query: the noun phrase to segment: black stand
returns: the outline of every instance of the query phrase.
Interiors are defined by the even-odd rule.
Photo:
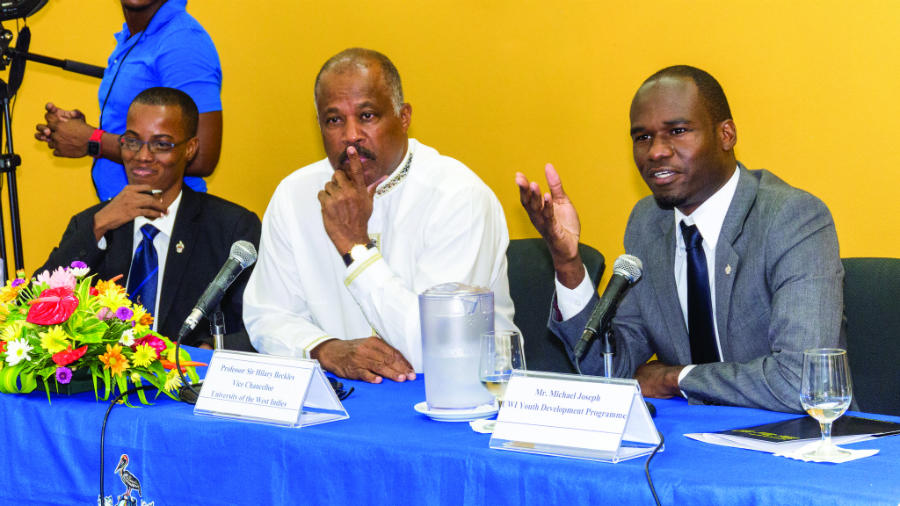
[[[0,93],[2,101],[2,108],[3,126],[6,136],[6,151],[0,157],[0,172],[5,172],[7,183],[14,257],[15,273],[24,276],[24,261],[21,234],[16,177],[16,169],[21,163],[21,157],[14,153],[9,98],[7,83],[0,79]],[[2,262],[2,271],[0,271],[0,283],[5,284],[9,278],[8,263],[6,255],[6,243],[2,212],[0,208],[0,262]]]
[[[0,172],[6,172],[9,201],[15,272],[15,276],[24,276],[24,263],[15,169],[21,165],[21,157],[14,152],[11,121],[10,100],[16,93],[23,79],[25,59],[59,67],[65,70],[102,79],[104,68],[67,60],[62,60],[28,53],[27,49],[30,42],[30,30],[26,25],[19,33],[16,48],[9,48],[12,37],[12,32],[0,26],[0,70],[5,70],[6,66],[10,65],[9,85],[0,78],[0,97],[2,104],[3,127],[6,135],[6,151],[0,157]],[[6,256],[6,242],[3,224],[2,210],[0,210],[0,261],[2,265],[0,272],[0,284],[5,284],[9,277],[8,262]]]

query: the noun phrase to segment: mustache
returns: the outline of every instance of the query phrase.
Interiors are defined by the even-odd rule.
[[[371,151],[361,146],[353,145],[357,152],[359,156],[367,158],[372,161],[376,160],[375,154]],[[345,163],[349,160],[349,158],[346,148],[342,153],[339,159],[339,164],[341,165]]]

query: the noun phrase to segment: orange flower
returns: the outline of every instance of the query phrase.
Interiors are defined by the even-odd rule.
[[[107,344],[106,346],[107,352],[99,357],[100,361],[104,364],[104,369],[110,370],[113,375],[118,375],[125,371],[129,366],[128,359],[121,354],[122,346],[117,344],[114,346]]]
[[[138,324],[143,325],[150,327],[152,325],[153,321],[154,320],[152,315],[148,313],[144,313],[141,317],[138,323]]]
[[[117,292],[125,293],[125,288],[115,282],[124,276],[119,275],[107,281],[98,280],[95,287],[98,293],[105,293],[107,290],[112,289]]]

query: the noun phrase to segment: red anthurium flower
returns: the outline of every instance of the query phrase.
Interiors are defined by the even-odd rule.
[[[65,322],[74,312],[77,307],[79,302],[72,289],[65,287],[53,288],[42,291],[39,297],[31,301],[31,306],[29,309],[26,320],[31,323],[42,325],[51,325]]]
[[[89,291],[90,296],[98,296],[100,292],[99,291],[97,288],[93,287],[91,287]]]
[[[87,344],[74,350],[70,347],[51,356],[54,363],[60,366],[65,366],[74,362],[81,358],[85,355],[87,348]]]
[[[0,340],[0,353],[2,353],[6,352],[7,348],[7,342],[5,341]]]

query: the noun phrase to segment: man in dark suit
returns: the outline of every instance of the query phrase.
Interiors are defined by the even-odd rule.
[[[39,271],[68,265],[75,260],[83,261],[103,280],[122,274],[132,297],[140,294],[138,301],[155,317],[155,331],[174,339],[186,317],[228,257],[232,243],[238,240],[246,240],[258,246],[261,223],[256,215],[240,206],[211,195],[195,192],[183,184],[184,169],[197,153],[199,143],[197,138],[198,112],[193,100],[183,92],[172,88],[157,87],[144,90],[132,101],[127,118],[127,129],[120,139],[123,162],[130,183],[112,200],[91,207],[72,218],[59,244]],[[242,294],[250,272],[243,272],[221,301],[227,333],[242,332]],[[184,339],[183,344],[206,347],[213,342],[207,326],[202,323]]]
[[[631,133],[635,163],[653,194],[635,205],[625,232],[625,251],[643,260],[643,276],[624,297],[612,324],[616,342],[613,377],[636,377],[645,396],[662,398],[683,395],[692,403],[730,404],[782,411],[802,411],[799,394],[803,350],[820,347],[845,347],[841,330],[843,274],[834,224],[826,205],[812,195],[792,187],[767,170],[748,171],[735,157],[736,129],[725,95],[714,78],[698,68],[678,66],[663,69],[644,81],[631,105]],[[563,340],[571,356],[598,296],[586,278],[577,247],[581,224],[552,165],[545,170],[551,192],[541,195],[538,185],[517,173],[522,203],[552,252],[557,275],[557,311],[552,311],[550,328]],[[603,373],[602,348],[594,343],[583,358],[584,371]],[[659,360],[645,363],[655,353]]]

